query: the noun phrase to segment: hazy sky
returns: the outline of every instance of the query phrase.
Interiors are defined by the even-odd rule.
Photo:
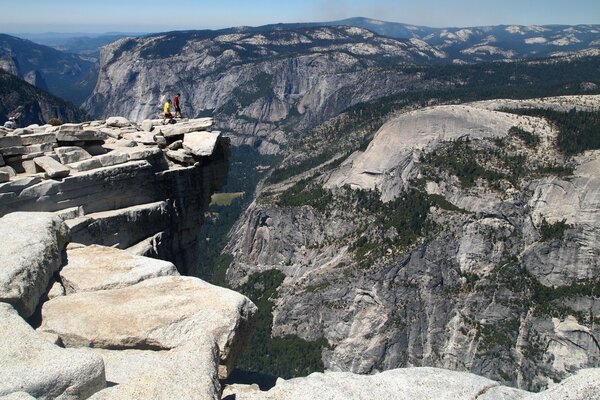
[[[244,25],[253,26],[281,22],[301,22],[334,20],[356,16],[437,27],[512,24],[600,24],[600,0],[409,0],[259,0],[211,0],[179,0],[167,1],[145,0],[27,0],[16,1],[0,0],[2,11],[0,15],[0,32],[103,32],[110,31],[143,32],[185,29],[210,29]]]

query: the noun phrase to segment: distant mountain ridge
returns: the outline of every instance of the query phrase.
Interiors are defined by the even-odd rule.
[[[4,123],[10,116],[18,116],[17,124],[22,127],[32,124],[44,124],[52,118],[57,118],[64,122],[78,122],[88,119],[86,113],[80,109],[62,99],[52,95],[38,88],[7,72],[0,70],[0,123]]]
[[[448,54],[448,59],[463,62],[481,62],[494,60],[553,56],[558,53],[573,52],[589,48],[600,48],[600,25],[583,24],[579,25],[501,25],[491,26],[434,28],[394,22],[390,22],[361,17],[326,22],[285,24],[275,24],[254,28],[243,28],[251,31],[295,29],[303,27],[330,26],[352,26],[366,29],[380,35],[398,39],[419,39]]]
[[[77,105],[81,104],[90,94],[96,82],[97,76],[97,64],[93,61],[77,55],[64,52],[26,40],[0,33],[0,68],[19,77],[36,86],[66,100],[70,101]]]

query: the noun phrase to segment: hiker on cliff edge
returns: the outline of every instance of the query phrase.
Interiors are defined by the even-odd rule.
[[[169,99],[168,98],[166,102],[164,105],[163,114],[164,118],[163,120],[163,124],[165,124],[173,118],[173,116],[171,113],[171,100]]]
[[[180,104],[180,93],[177,93],[175,97],[173,99],[173,104],[175,108],[175,117],[178,118],[182,118]]]

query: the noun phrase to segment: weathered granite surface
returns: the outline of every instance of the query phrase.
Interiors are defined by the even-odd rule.
[[[212,119],[185,120],[176,124],[155,127],[153,133],[144,132],[135,124],[120,116],[103,121],[55,126],[33,126],[27,129],[28,134],[19,136],[11,132],[1,138],[0,149],[10,153],[18,146],[25,152],[41,143],[51,145],[46,152],[31,153],[36,157],[27,159],[20,155],[7,155],[4,160],[16,173],[5,183],[0,183],[0,216],[15,211],[56,211],[77,208],[76,222],[66,222],[73,227],[73,241],[88,244],[98,244],[125,249],[163,232],[161,243],[156,244],[152,255],[174,262],[182,273],[196,265],[197,255],[195,251],[196,235],[213,192],[219,189],[226,181],[228,169],[228,141],[217,132],[205,132],[212,124]],[[199,145],[205,150],[186,154],[186,158],[172,158],[170,152],[155,141],[158,136],[170,144],[190,131],[202,139]],[[123,140],[122,137],[138,137],[148,137],[140,142]],[[174,138],[166,140],[160,133],[161,128]]]
[[[38,213],[34,214],[19,212],[10,214],[0,218],[0,235],[3,239],[0,245],[0,301],[12,304],[23,317],[28,318],[34,313],[40,298],[45,292],[51,277],[60,267],[62,250],[69,239],[68,229],[59,218],[49,213]]]
[[[54,345],[33,330],[17,313],[11,306],[5,303],[0,303],[0,376],[0,396],[16,392],[25,392],[39,399],[53,399],[57,398],[73,400],[86,398],[105,387],[105,376],[104,365],[100,356],[74,349],[63,349]]]

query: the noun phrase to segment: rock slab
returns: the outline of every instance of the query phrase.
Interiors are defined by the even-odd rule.
[[[183,148],[193,153],[194,155],[202,157],[203,156],[209,156],[213,153],[221,134],[218,130],[213,132],[199,132],[185,133],[183,143]]]
[[[107,380],[118,385],[102,390],[90,398],[93,400],[145,399],[164,400],[178,399],[201,400],[220,400],[220,387],[217,375],[219,359],[219,351],[215,343],[206,338],[197,338],[179,348],[163,352],[151,351],[127,350],[118,351],[102,350],[92,350],[102,356],[106,365],[107,375]]]
[[[409,400],[515,400],[528,398],[529,392],[503,386],[496,382],[473,374],[433,368],[407,368],[387,371],[374,375],[360,375],[349,373],[315,373],[303,378],[297,378],[286,381],[279,378],[275,387],[265,392],[260,391],[257,386],[235,385],[225,388],[223,399],[248,400],[312,400],[317,399],[340,400],[361,400],[384,399]]]
[[[71,170],[49,156],[44,156],[33,159],[34,163],[39,167],[44,170],[47,177],[55,179],[60,179],[65,177],[69,175],[70,171]]]
[[[104,366],[101,357],[78,350],[61,348],[54,345],[35,332],[17,313],[9,304],[0,303],[0,376],[0,396],[12,395],[11,399],[25,398],[23,391],[38,399],[58,399],[73,400],[86,398],[106,386]]]
[[[218,344],[220,351],[220,363],[219,374],[221,378],[228,376],[235,364],[236,359],[249,338],[255,322],[256,306],[247,298],[235,292],[211,285],[199,279],[188,277],[169,276],[151,279],[126,288],[74,294],[50,300],[43,305],[41,331],[57,334],[67,347],[81,347],[145,349],[173,349],[197,337],[211,337]]]
[[[128,252],[110,247],[94,245],[67,250],[67,262],[60,272],[61,280],[67,294],[119,288],[133,285],[145,280],[162,276],[174,276],[179,275],[176,268],[172,263],[160,260],[132,255]]]
[[[32,315],[36,308],[41,295],[45,292],[54,272],[60,268],[61,253],[68,240],[68,229],[61,219],[49,213],[16,212],[6,215],[0,219],[0,236],[11,240],[3,240],[0,246],[0,301],[12,304],[25,319]]]

